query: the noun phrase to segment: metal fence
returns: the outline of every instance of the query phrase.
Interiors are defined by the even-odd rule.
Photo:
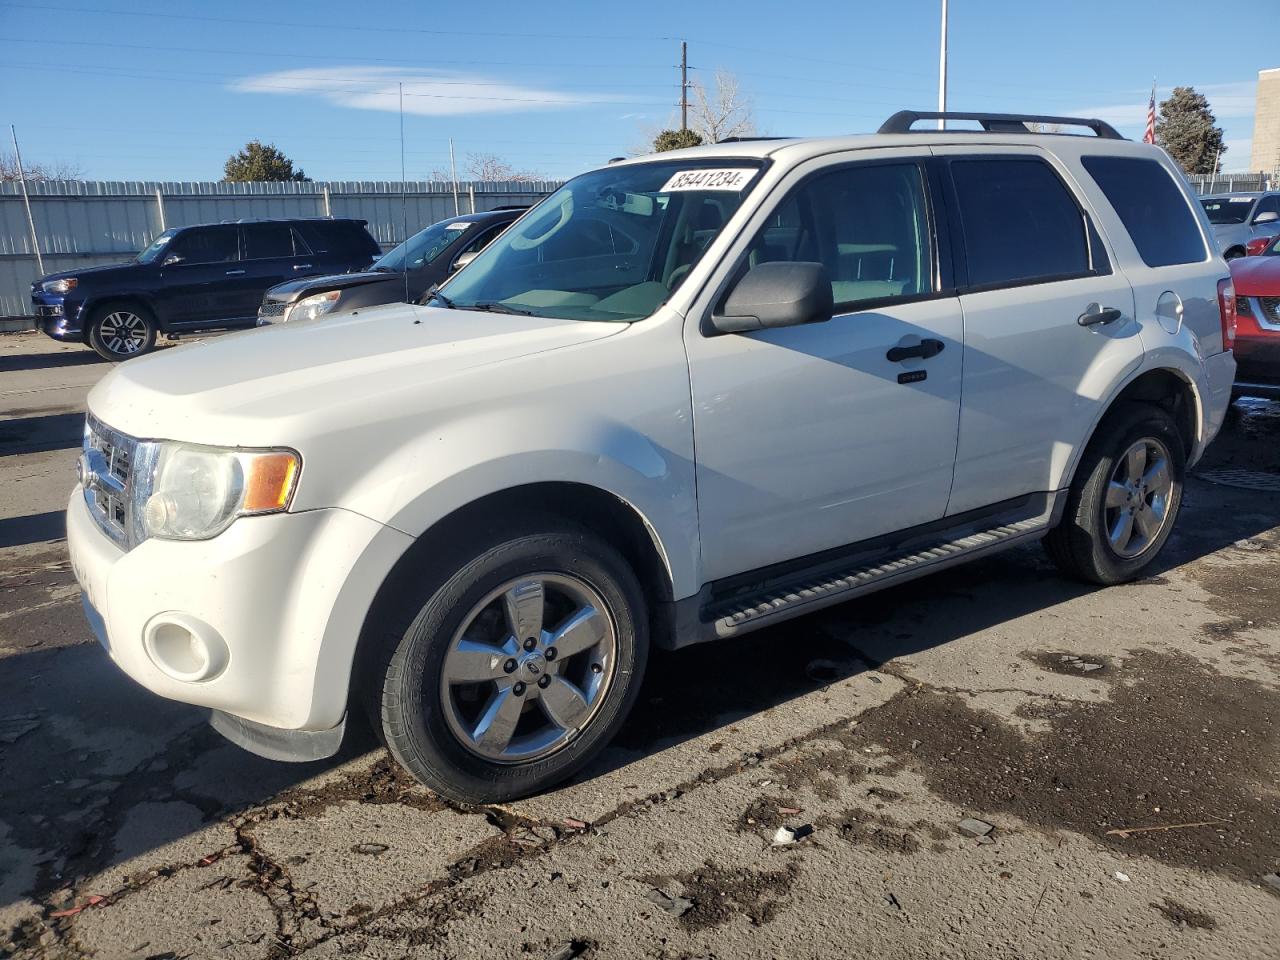
[[[157,234],[168,227],[251,218],[335,216],[363,219],[385,251],[404,239],[404,220],[410,234],[458,212],[484,211],[502,205],[533,203],[560,186],[557,182],[479,182],[459,184],[456,194],[451,183],[411,182],[403,185],[407,218],[402,210],[402,185],[398,182],[256,183],[182,182],[48,181],[28,184],[34,225],[46,274],[124,260],[144,248]],[[0,318],[30,314],[30,285],[40,275],[19,182],[0,182]]]
[[[1233,174],[1221,173],[1216,175],[1199,174],[1188,177],[1195,191],[1201,195],[1238,192],[1251,192],[1275,189],[1278,179],[1270,173],[1241,173]]]

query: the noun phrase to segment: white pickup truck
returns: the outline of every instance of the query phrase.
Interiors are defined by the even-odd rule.
[[[390,305],[191,344],[121,365],[91,392],[80,475],[68,509],[68,543],[90,621],[116,664],[155,694],[211,708],[215,727],[250,750],[279,759],[318,759],[338,750],[349,711],[368,711],[397,759],[432,789],[461,801],[493,801],[541,790],[580,769],[620,728],[638,692],[649,648],[722,640],[1039,537],[1065,573],[1104,585],[1136,577],[1160,551],[1177,516],[1186,471],[1218,431],[1232,393],[1235,296],[1203,211],[1163,151],[1123,140],[1104,122],[954,113],[978,129],[924,133],[911,125],[937,115],[900,113],[875,135],[724,143],[616,163],[577,177],[524,216],[423,306]],[[1087,135],[1033,135],[1024,121],[1084,125]]]

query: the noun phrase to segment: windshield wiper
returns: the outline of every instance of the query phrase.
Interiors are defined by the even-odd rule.
[[[441,293],[433,287],[428,293],[425,302],[429,304],[432,301],[438,301],[445,307],[449,309],[458,309],[453,300]]]
[[[534,317],[539,315],[531,311],[509,306],[500,302],[490,301],[488,302],[479,302],[462,306],[462,309],[471,309],[480,311]]]

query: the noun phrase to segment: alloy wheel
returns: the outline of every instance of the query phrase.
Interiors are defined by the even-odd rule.
[[[102,344],[113,353],[124,356],[131,355],[140,351],[146,345],[148,332],[146,321],[136,314],[126,310],[119,310],[108,314],[99,322],[99,338]]]
[[[1116,463],[1106,490],[1104,505],[1104,520],[1108,540],[1112,550],[1122,559],[1132,559],[1142,554],[1155,543],[1169,520],[1173,489],[1173,480],[1168,449],[1160,439],[1149,437],[1134,442]]]
[[[509,580],[482,599],[467,614],[445,653],[439,693],[448,727],[465,749],[490,761],[510,764],[539,760],[561,749],[591,722],[608,696],[617,665],[617,635],[613,619],[599,593],[582,579],[568,574],[537,573]]]

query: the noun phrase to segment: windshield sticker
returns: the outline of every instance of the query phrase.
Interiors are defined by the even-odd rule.
[[[445,226],[445,230],[456,231],[461,231],[465,230],[470,226],[470,222],[451,222]]]
[[[698,169],[682,171],[675,173],[658,192],[667,193],[680,191],[713,190],[740,191],[745,187],[757,171],[753,168],[736,168],[732,169]]]

